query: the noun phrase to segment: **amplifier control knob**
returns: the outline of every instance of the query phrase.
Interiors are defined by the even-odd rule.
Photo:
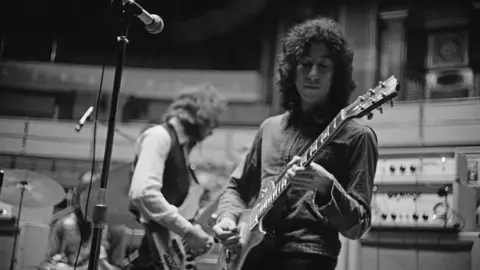
[[[415,165],[411,165],[410,168],[410,170],[413,174],[416,170],[416,166]]]
[[[397,214],[393,213],[389,216],[391,216],[392,220],[396,220],[397,216]]]
[[[415,213],[412,215],[412,217],[415,221],[419,219],[419,215]]]
[[[427,221],[429,217],[427,213],[424,213],[422,216],[423,220]]]
[[[407,168],[403,165],[402,164],[399,168],[402,173],[404,173],[406,169]]]
[[[395,167],[396,166],[392,165],[390,167],[390,172],[393,173],[395,172]]]
[[[383,213],[381,215],[381,219],[386,220],[387,218],[387,214]]]

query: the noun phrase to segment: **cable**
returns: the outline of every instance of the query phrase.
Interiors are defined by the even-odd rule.
[[[95,108],[96,108],[94,117],[93,122],[93,133],[92,158],[90,178],[85,207],[84,219],[86,220],[88,216],[88,208],[92,186],[93,181],[95,173],[96,157],[96,148],[97,126],[97,122],[99,111],[100,102],[101,102],[103,84],[105,69],[105,60],[102,66],[102,70],[100,80],[100,84],[97,96]],[[77,253],[74,265],[74,270],[76,269],[81,251],[83,244],[83,236],[81,235],[81,240]],[[83,233],[80,229],[81,234]]]

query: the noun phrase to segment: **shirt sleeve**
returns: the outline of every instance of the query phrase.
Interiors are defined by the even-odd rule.
[[[164,179],[163,179],[166,160],[171,147],[171,137],[164,127],[159,126],[149,129],[142,134],[139,143],[139,152],[137,161],[133,175],[129,195],[133,205],[137,207],[143,217],[156,222],[177,234],[183,236],[191,229],[193,225],[180,215],[177,208],[169,203],[165,198],[161,191]]]
[[[375,133],[371,129],[366,127],[364,132],[360,132],[352,138],[350,147],[351,151],[350,160],[348,164],[348,185],[344,188],[337,179],[333,178],[333,184],[329,194],[322,195],[314,194],[314,201],[320,214],[326,218],[328,222],[344,236],[349,239],[360,239],[369,228],[371,223],[371,202],[373,186],[378,157],[377,139]]]
[[[256,197],[260,190],[261,178],[261,165],[260,167],[261,155],[262,129],[260,129],[256,135],[254,142],[250,150],[231,175],[229,184],[228,184],[224,193],[220,198],[217,212],[219,222],[222,218],[227,217],[237,221],[240,214],[243,210],[247,208],[247,204],[254,198]]]

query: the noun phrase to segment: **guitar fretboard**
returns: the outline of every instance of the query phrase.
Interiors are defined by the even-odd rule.
[[[345,111],[341,110],[339,114],[335,117],[318,137],[312,142],[310,146],[303,151],[303,153],[299,153],[300,159],[299,166],[304,167],[308,166],[312,162],[314,158],[331,140],[343,126],[346,120]],[[263,216],[273,205],[276,200],[286,189],[290,184],[285,176],[285,172],[284,170],[280,177],[274,182],[274,186],[268,189],[263,198],[259,200],[254,209],[250,226],[252,227],[256,225]]]

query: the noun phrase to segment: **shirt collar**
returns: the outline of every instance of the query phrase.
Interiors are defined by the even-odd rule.
[[[183,146],[184,145],[189,141],[188,136],[185,134],[183,126],[180,124],[177,118],[173,118],[169,120],[169,122],[172,126],[174,129],[176,133],[178,138],[179,144]]]

